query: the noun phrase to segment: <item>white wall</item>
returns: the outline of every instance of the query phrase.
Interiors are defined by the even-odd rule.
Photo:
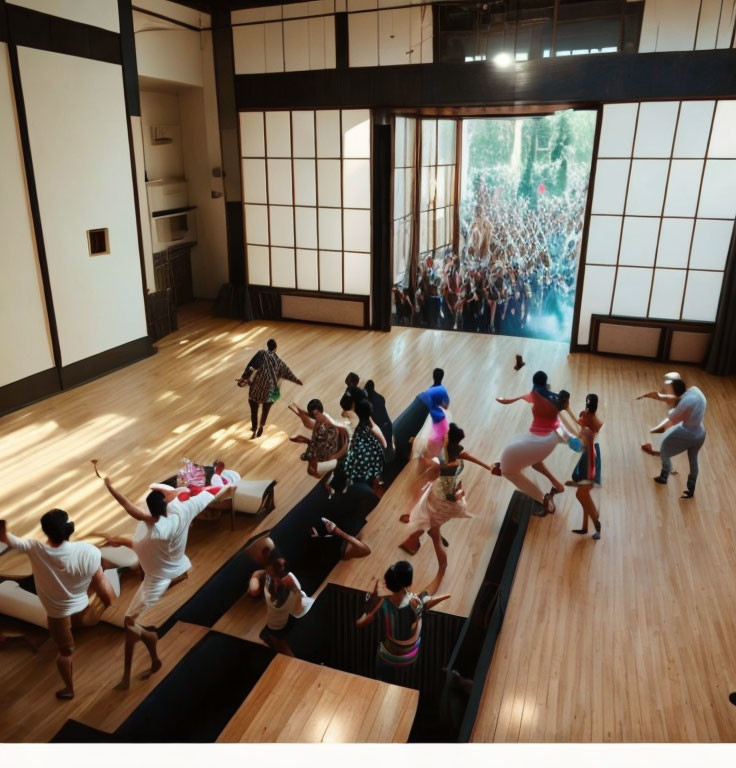
[[[67,365],[146,335],[146,329],[130,157],[121,68],[116,65],[19,46],[18,52],[32,154],[63,365]],[[110,254],[90,258],[86,233],[90,228],[109,228]]]
[[[133,14],[135,34],[138,75],[186,85],[203,86],[200,47],[200,32],[184,28],[178,25],[134,10]]]
[[[119,17],[117,0],[12,0],[12,4],[25,7],[34,10],[78,22],[107,29],[114,32],[119,32]]]
[[[52,367],[54,363],[39,270],[16,119],[12,85],[6,44],[0,42],[0,169],[0,231],[3,235],[0,250],[0,272],[4,276],[0,283],[0,306],[2,310],[3,332],[0,336],[0,387]]]
[[[142,235],[142,239],[147,290],[152,293],[155,289],[155,279],[153,265],[153,257],[152,240],[148,233],[150,216],[145,178],[145,165],[144,144],[142,120],[141,116],[131,116],[130,121],[136,172],[136,178]]]

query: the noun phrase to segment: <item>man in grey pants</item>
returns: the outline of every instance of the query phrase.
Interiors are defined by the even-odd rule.
[[[651,392],[641,396],[671,403],[675,406],[669,411],[668,417],[656,427],[650,433],[666,433],[660,448],[662,468],[659,476],[653,479],[660,484],[666,484],[672,468],[671,457],[687,450],[690,468],[687,483],[687,490],[683,492],[682,498],[693,498],[698,474],[698,453],[706,438],[706,433],[703,423],[707,402],[702,392],[696,387],[688,387],[677,372],[667,373],[664,379],[665,393]]]

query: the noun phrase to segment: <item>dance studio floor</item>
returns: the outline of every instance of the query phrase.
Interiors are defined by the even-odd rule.
[[[639,450],[646,429],[664,417],[661,403],[634,401],[636,395],[656,387],[668,366],[586,355],[567,356],[567,344],[399,328],[387,334],[293,323],[244,323],[211,317],[200,303],[180,314],[180,330],[158,343],[158,355],[0,419],[0,508],[13,534],[40,536],[38,516],[53,505],[66,508],[77,523],[77,539],[99,532],[130,533],[134,526],[107,494],[88,462],[94,457],[124,492],[138,499],[149,482],[170,476],[184,457],[206,464],[218,457],[250,479],[276,479],[276,510],[260,522],[239,516],[233,533],[227,520],[195,523],[188,552],[194,565],[189,580],[170,590],[150,618],[160,624],[258,530],[272,527],[314,485],[288,436],[301,426],[286,406],[318,396],[335,416],[347,371],[375,380],[393,418],[428,384],[435,365],[445,368],[452,416],[466,431],[465,449],[489,462],[496,459],[508,437],[529,427],[527,405],[500,406],[493,398],[527,392],[533,370],[546,369],[553,387],[571,390],[573,410],[581,409],[587,391],[600,394],[604,487],[597,493],[604,532],[600,543],[571,534],[581,517],[571,490],[557,500],[557,515],[531,521],[473,734],[475,741],[736,741],[736,709],[727,700],[736,683],[736,539],[733,516],[736,417],[728,405],[736,393],[736,382],[680,367],[688,382],[701,386],[709,401],[699,486],[694,501],[678,501],[688,465],[682,456],[674,460],[678,474],[663,488],[651,482],[658,464]],[[19,642],[7,642],[0,650],[0,740],[47,741],[70,717],[112,731],[158,682],[134,683],[129,692],[111,691],[122,663],[122,632],[102,624],[78,637],[76,658],[77,696],[73,702],[57,703],[53,650],[43,630],[32,634],[42,644],[36,657]],[[463,617],[469,614],[513,489],[508,483],[470,464],[463,478],[472,519],[451,521],[443,531],[450,542],[448,572],[441,589],[453,595],[440,609]],[[406,500],[406,477],[397,478],[360,534],[374,551],[368,559],[338,564],[328,581],[364,590],[403,554],[397,546],[406,531],[398,520]],[[234,384],[248,358],[273,335],[280,353],[306,386],[284,383],[263,438],[251,442],[246,392]],[[214,629],[256,642],[265,615],[261,604],[241,599],[219,620]],[[202,638],[203,629],[180,622],[160,642],[166,669]],[[432,579],[436,562],[428,540],[414,559],[417,587]],[[23,575],[29,571],[27,560],[10,552],[0,557],[0,575]],[[562,445],[547,464],[565,480],[576,457]],[[514,354],[522,353],[528,365],[518,373],[513,370]],[[123,584],[126,596],[136,585]]]

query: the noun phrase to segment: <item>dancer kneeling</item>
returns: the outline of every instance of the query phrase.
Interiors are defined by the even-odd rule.
[[[415,530],[399,547],[412,555],[418,551],[422,534],[427,528],[434,545],[438,561],[441,567],[446,567],[447,558],[443,545],[447,547],[447,543],[440,533],[441,526],[450,519],[464,517],[473,517],[467,511],[465,493],[460,480],[464,467],[464,461],[475,463],[490,471],[492,467],[465,452],[461,443],[466,433],[453,422],[449,427],[446,443],[439,458],[435,457],[432,461],[431,472],[435,478],[425,490],[420,500],[407,517],[402,516],[402,522],[409,522]]]
[[[192,564],[185,553],[189,527],[192,521],[215,497],[223,488],[210,487],[197,491],[154,484],[146,499],[147,510],[140,509],[114,488],[108,476],[103,480],[109,492],[130,516],[139,522],[133,538],[109,537],[108,544],[115,546],[129,546],[137,554],[144,573],[144,579],[128,607],[125,618],[125,649],[123,677],[116,688],[123,691],[129,687],[134,649],[138,641],[142,641],[150,656],[151,668],[140,677],[145,680],[161,668],[162,663],[157,654],[157,633],[139,624],[143,613],[160,599],[171,585],[185,579]]]
[[[532,405],[533,420],[529,432],[513,437],[504,449],[494,472],[507,478],[522,492],[539,503],[543,509],[543,514],[555,512],[553,495],[564,488],[548,471],[543,462],[560,442],[568,442],[572,450],[580,450],[580,440],[573,436],[559,423],[559,409],[566,406],[566,399],[548,389],[548,378],[546,372],[538,371],[533,375],[533,388],[529,393],[513,398],[496,398],[497,402],[506,405],[522,399]],[[553,482],[553,489],[545,495],[538,487],[522,470],[532,467],[546,476]]]
[[[302,454],[301,458],[308,462],[308,474],[320,478],[334,470],[340,458],[344,456],[348,449],[349,437],[347,429],[336,422],[330,415],[325,413],[321,400],[313,399],[308,403],[306,412],[293,403],[289,406],[290,410],[298,416],[306,428],[312,430],[311,437],[296,434],[289,439],[294,442],[307,444],[307,450]]]

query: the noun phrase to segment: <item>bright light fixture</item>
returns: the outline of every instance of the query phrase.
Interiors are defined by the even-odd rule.
[[[503,52],[494,56],[493,61],[496,66],[503,68],[507,68],[513,63],[513,57],[509,53]]]

